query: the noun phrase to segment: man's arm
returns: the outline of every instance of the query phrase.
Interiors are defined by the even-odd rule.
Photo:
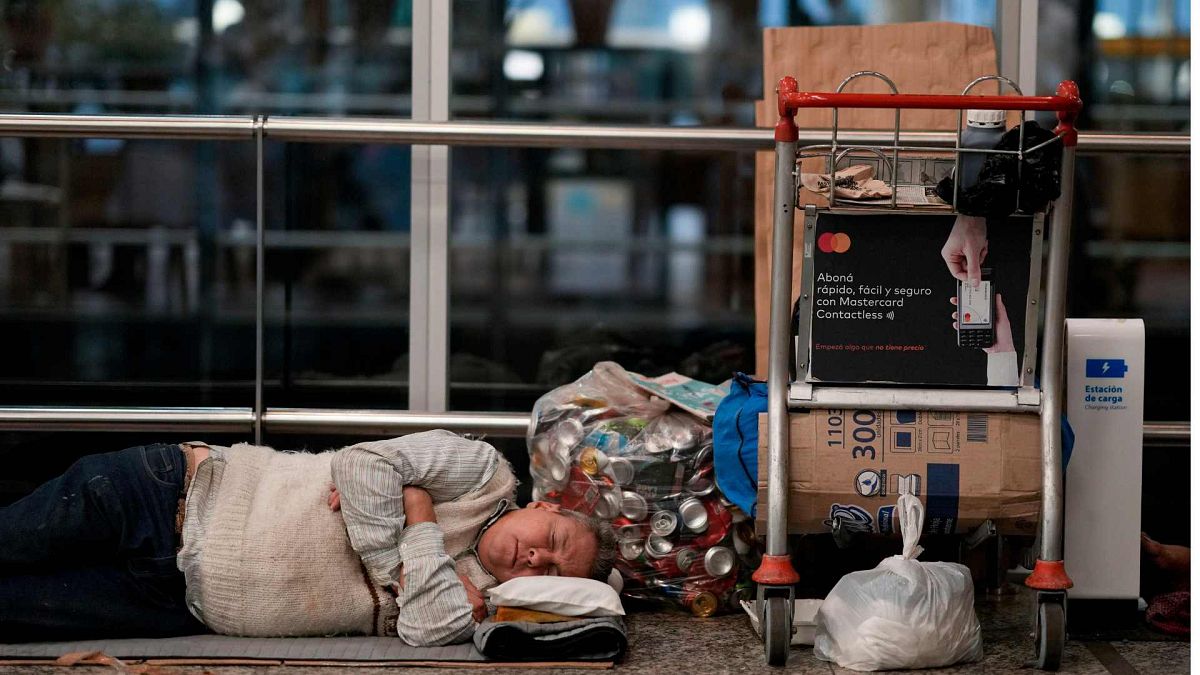
[[[443,535],[436,523],[432,500],[426,490],[410,487],[405,489],[403,499],[408,521],[399,543],[401,563],[399,578],[392,587],[397,594],[396,600],[399,611],[397,618],[397,633],[406,643],[416,646],[429,646],[450,644],[469,640],[474,630],[473,608],[464,585],[458,578],[453,561],[444,550]]]
[[[403,494],[404,486],[422,487],[435,502],[449,501],[480,487],[492,476],[500,459],[494,448],[483,442],[469,440],[447,431],[437,430],[386,440],[357,444],[336,453],[332,461],[332,473],[351,544],[362,559],[373,581],[383,586],[398,580],[401,553],[399,548],[406,523]]]

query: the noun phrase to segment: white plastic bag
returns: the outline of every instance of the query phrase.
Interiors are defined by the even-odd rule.
[[[851,573],[843,577],[831,591],[818,612],[814,653],[819,659],[836,662],[841,667],[862,671],[938,667],[978,660],[982,657],[980,626],[974,610],[973,580],[966,566],[953,563],[916,561],[923,549],[917,544],[923,526],[924,510],[918,498],[904,493],[898,500],[897,510],[903,541],[903,554],[884,559],[875,569]]]

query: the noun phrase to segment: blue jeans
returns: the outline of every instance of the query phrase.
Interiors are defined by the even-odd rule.
[[[83,457],[62,474],[15,503],[0,508],[0,641],[10,642],[121,637],[160,637],[209,632],[189,613],[184,601],[185,580],[176,566],[176,514],[183,491],[186,462],[179,445],[156,444]]]

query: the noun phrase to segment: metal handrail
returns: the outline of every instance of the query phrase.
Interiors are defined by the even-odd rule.
[[[270,433],[289,434],[314,433],[355,436],[401,435],[436,429],[498,437],[524,437],[530,422],[530,415],[523,413],[491,412],[464,412],[432,413],[411,411],[267,408],[263,417],[263,428]],[[0,430],[35,431],[89,431],[251,433],[256,418],[251,408],[162,408],[0,407]],[[1143,441],[1149,445],[1185,445],[1190,443],[1190,421],[1149,421],[1144,423]]]
[[[470,146],[716,151],[759,151],[773,148],[773,131],[768,128],[629,126],[524,123],[489,121],[424,122],[384,118],[267,117],[262,124],[269,141],[308,142],[422,144]],[[0,114],[0,137],[125,138],[176,140],[252,140],[255,116],[146,116],[37,114]],[[1080,132],[1078,151],[1085,154],[1190,154],[1190,134],[1143,134]],[[954,149],[955,132],[917,132],[901,132],[900,144]],[[892,131],[841,131],[838,137],[848,143],[869,145],[893,142]],[[828,130],[800,129],[801,145],[828,142]]]
[[[0,411],[0,430],[25,431],[104,431],[127,432],[150,431],[156,432],[199,431],[214,433],[245,433],[252,430],[256,418],[251,408],[180,407],[176,408],[114,407],[2,407]]]
[[[525,437],[530,421],[530,415],[521,413],[461,412],[433,413],[406,411],[312,409],[287,409],[269,408],[264,412],[263,427],[271,433],[320,433],[340,435],[397,435],[439,429],[445,429],[459,433],[468,433],[499,437]]]

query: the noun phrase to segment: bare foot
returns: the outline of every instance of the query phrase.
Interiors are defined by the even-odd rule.
[[[1190,591],[1190,549],[1184,546],[1162,544],[1150,538],[1143,532],[1141,538],[1141,546],[1143,555],[1151,567],[1161,572],[1160,579],[1167,591]]]

